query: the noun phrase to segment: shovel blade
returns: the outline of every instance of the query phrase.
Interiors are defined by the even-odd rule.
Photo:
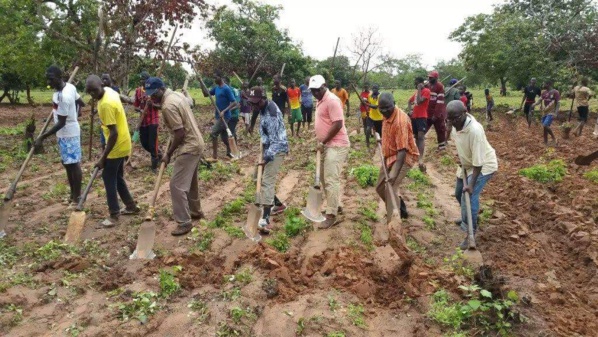
[[[86,213],[83,211],[76,211],[71,213],[68,224],[64,240],[65,243],[73,244],[77,242],[80,238],[85,223],[86,217]]]
[[[483,258],[479,250],[475,249],[468,249],[463,252],[463,256],[466,261],[470,264],[477,269],[478,268],[483,265]]]
[[[248,238],[255,242],[259,242],[261,240],[261,236],[258,232],[258,227],[259,221],[262,216],[262,209],[256,205],[252,205],[248,213],[248,217],[246,223],[243,227],[243,229],[247,237]]]
[[[8,224],[9,214],[12,208],[12,201],[10,200],[5,200],[3,205],[0,208],[0,238],[2,238],[6,236],[6,229]]]
[[[310,190],[308,195],[306,208],[302,212],[303,215],[310,220],[314,222],[322,222],[326,219],[321,213],[321,208],[323,201],[323,197],[321,189],[314,186]]]
[[[231,153],[234,158],[235,159],[239,159],[241,158],[241,154],[236,142],[235,138],[230,135],[229,136],[229,142],[231,150]]]
[[[130,257],[130,259],[154,259],[155,255],[152,249],[154,244],[156,227],[154,221],[145,221],[141,226],[139,232],[137,244],[136,249]]]

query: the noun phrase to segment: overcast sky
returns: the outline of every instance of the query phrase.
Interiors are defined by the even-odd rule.
[[[352,36],[360,30],[371,26],[377,28],[386,50],[399,59],[408,54],[418,53],[422,55],[424,64],[430,67],[440,60],[447,60],[457,56],[461,49],[460,45],[447,39],[450,32],[462,24],[467,17],[480,13],[491,13],[493,4],[501,3],[501,0],[381,0],[366,1],[346,0],[342,1],[320,0],[264,0],[260,2],[275,5],[282,5],[283,9],[277,26],[288,30],[290,35],[295,42],[302,44],[305,54],[320,60],[333,55],[336,39],[341,37],[339,50],[348,56],[348,48],[352,42]],[[184,33],[183,40],[195,44],[199,43],[213,47],[213,43],[206,42],[203,26],[199,23],[194,25],[194,29]],[[207,0],[214,5],[230,4],[230,0]]]

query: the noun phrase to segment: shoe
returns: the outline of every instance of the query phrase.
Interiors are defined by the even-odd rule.
[[[318,227],[320,229],[328,229],[341,222],[341,220],[339,220],[339,218],[332,215],[327,215],[325,221],[321,223]]]
[[[459,248],[463,251],[467,250],[469,247],[468,240],[468,236],[466,236],[464,240],[459,246]]]
[[[192,214],[191,217],[193,220],[200,220],[205,218],[205,216],[203,212],[204,211],[201,211],[197,214]]]
[[[266,234],[264,235],[270,234],[271,230],[271,228],[269,224],[269,220],[265,219],[262,218],[258,223],[258,230],[259,230],[261,234]]]
[[[342,206],[338,206],[337,211],[338,214],[343,214],[343,208]]]
[[[271,210],[271,215],[275,215],[283,213],[286,209],[287,208],[286,205],[283,204],[279,206],[273,206]]]
[[[140,213],[141,211],[141,210],[138,206],[134,205],[136,206],[129,208],[129,207],[121,209],[120,212],[121,215],[136,215]]]
[[[400,209],[400,213],[401,219],[408,219],[409,217],[409,213],[407,211],[401,210]]]
[[[228,152],[226,155],[227,157],[232,159],[235,158],[231,152]]]
[[[454,219],[454,223],[455,225],[460,227],[463,222],[462,219],[456,219],[455,221]]]
[[[111,228],[117,226],[119,223],[119,218],[110,216],[111,217],[107,218],[101,222],[99,223],[100,227],[105,228]]]
[[[187,223],[181,224],[178,225],[176,229],[171,232],[171,235],[174,236],[179,236],[184,235],[190,232],[193,227],[192,223],[188,222]]]

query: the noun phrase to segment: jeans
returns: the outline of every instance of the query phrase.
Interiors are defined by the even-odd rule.
[[[135,203],[129,191],[124,178],[124,164],[126,157],[110,159],[105,160],[104,168],[102,172],[102,177],[105,185],[107,202],[109,209],[110,215],[114,217],[120,215],[120,208],[118,198],[119,196],[127,208],[131,208],[135,207]]]
[[[480,174],[477,179],[476,183],[473,189],[473,193],[470,197],[471,208],[474,233],[477,231],[478,223],[479,202],[479,198],[482,191],[487,182],[492,178],[493,174],[492,172],[491,174],[485,175]],[[467,223],[467,210],[465,201],[463,193],[463,179],[457,177],[456,181],[455,196],[461,207],[461,213],[462,221],[461,228],[467,232],[468,221]],[[471,180],[471,175],[469,175],[467,179],[468,179],[468,184]]]
[[[158,143],[158,125],[149,125],[147,126],[142,126],[139,130],[140,142],[142,146],[146,151],[150,153],[152,166],[153,169],[156,169],[159,165],[162,155],[161,155]]]

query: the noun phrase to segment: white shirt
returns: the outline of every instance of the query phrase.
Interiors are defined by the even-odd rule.
[[[452,127],[451,136],[454,140],[461,163],[467,172],[468,176],[473,173],[473,167],[482,167],[481,174],[486,175],[496,172],[498,169],[498,163],[495,151],[487,140],[483,127],[472,115],[467,114],[466,120],[463,129],[457,132],[455,127]],[[456,174],[458,178],[462,178],[461,167],[458,167]]]
[[[53,111],[54,123],[58,123],[58,116],[66,116],[67,118],[65,126],[56,133],[58,138],[64,138],[80,136],[80,127],[78,121],[78,116],[75,101],[80,98],[75,86],[67,82],[62,91],[56,91],[53,95]]]

